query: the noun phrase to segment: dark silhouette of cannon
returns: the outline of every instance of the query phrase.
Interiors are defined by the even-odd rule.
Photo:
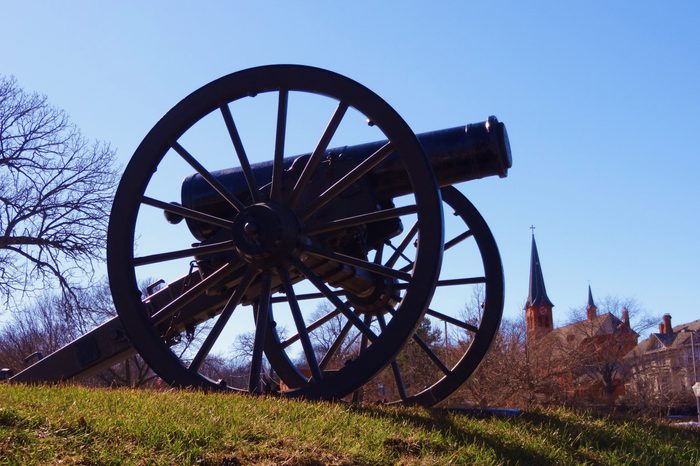
[[[13,381],[52,381],[90,373],[137,352],[167,384],[258,393],[269,389],[266,380],[279,378],[284,396],[331,399],[364,393],[366,398],[432,405],[444,399],[466,380],[483,358],[497,330],[503,309],[503,271],[494,238],[480,214],[452,184],[489,176],[505,177],[512,160],[505,126],[496,119],[416,136],[388,104],[362,85],[330,71],[300,65],[272,65],[240,71],[203,86],[171,109],[145,137],[127,166],[116,194],[109,222],[107,260],[110,285],[118,316],[12,377]],[[229,347],[236,340],[246,357],[237,370],[222,378],[215,354]],[[285,157],[285,153],[318,128],[318,133],[296,157]],[[337,145],[367,135],[375,135],[373,143]],[[314,125],[315,114],[331,116],[325,126]],[[143,291],[143,280],[164,277]],[[478,304],[465,311],[464,304],[473,297]],[[244,334],[233,320],[243,320]],[[443,208],[454,215],[443,220]]]

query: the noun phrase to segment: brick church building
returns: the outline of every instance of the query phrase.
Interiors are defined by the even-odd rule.
[[[547,295],[542,269],[533,232],[531,251],[529,292],[525,307],[525,317],[527,341],[528,346],[535,358],[538,370],[553,376],[564,397],[568,399],[600,403],[612,403],[615,399],[624,394],[624,364],[623,357],[637,345],[638,334],[631,329],[628,310],[624,309],[620,318],[609,312],[599,314],[589,285],[585,319],[554,329],[553,318],[553,304]]]

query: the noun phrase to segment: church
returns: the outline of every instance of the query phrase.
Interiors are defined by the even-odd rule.
[[[527,346],[537,360],[538,370],[553,376],[566,399],[574,401],[578,400],[590,402],[611,403],[624,394],[624,376],[623,357],[636,347],[639,335],[630,327],[629,312],[624,308],[620,318],[609,312],[598,313],[589,284],[585,319],[554,329],[553,310],[554,305],[547,295],[542,269],[533,231],[531,249],[529,291],[524,309],[525,315]]]

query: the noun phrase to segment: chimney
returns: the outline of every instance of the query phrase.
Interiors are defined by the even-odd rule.
[[[670,334],[674,333],[673,332],[671,322],[671,315],[667,313],[663,315],[663,333]]]
[[[628,327],[630,326],[629,316],[629,312],[627,308],[625,306],[622,311],[622,321],[625,326]]]
[[[662,334],[663,334],[665,329],[664,327],[664,323],[663,322],[659,324],[659,333]]]

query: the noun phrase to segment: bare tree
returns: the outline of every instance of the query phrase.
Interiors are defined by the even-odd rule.
[[[75,290],[85,283],[86,276],[91,277],[94,261],[102,259],[104,248],[108,215],[113,191],[117,178],[113,165],[114,152],[107,144],[87,141],[63,111],[49,105],[46,97],[35,93],[28,93],[21,89],[13,78],[0,76],[0,292],[6,304],[18,302],[39,290],[59,287],[65,297],[75,297]]]
[[[329,361],[327,367],[332,368],[342,367],[347,361],[356,357],[359,350],[361,337],[358,331],[353,328],[343,338],[343,328],[347,323],[346,318],[342,314],[338,314],[322,326],[309,334],[317,358],[320,361],[326,356],[329,351],[333,350]],[[333,310],[329,303],[325,302],[318,305],[310,317],[311,322],[321,319]],[[308,364],[303,357],[302,365]],[[335,341],[341,339],[336,345]]]
[[[524,315],[514,319],[503,318],[489,350],[476,370],[462,386],[445,401],[447,405],[465,403],[482,407],[489,406],[510,406],[527,407],[556,404],[561,401],[564,395],[560,386],[561,368],[545,344],[535,341],[528,342],[526,338],[527,331]],[[483,316],[484,287],[475,287],[462,312],[462,320],[478,327]],[[464,331],[448,346],[457,358],[462,356],[472,342],[473,333]]]
[[[491,347],[477,369],[465,383],[465,384],[447,399],[446,404],[454,404],[467,403],[482,407],[492,406],[529,407],[550,405],[560,403],[565,396],[560,386],[561,368],[547,347],[539,342],[527,342],[525,321],[522,315],[519,319],[503,319]],[[452,349],[459,354],[463,353],[470,342],[468,338],[457,342]]]
[[[587,318],[584,308],[571,309],[570,324],[560,329],[556,338],[550,338],[550,345],[560,357],[562,367],[567,367],[569,384],[576,403],[601,403],[612,404],[624,391],[624,384],[629,372],[629,362],[624,358],[637,344],[638,333],[651,327],[658,320],[647,315],[635,300],[609,296],[600,301],[596,318]]]
[[[657,325],[660,316],[653,316],[643,309],[641,305],[633,298],[629,298],[613,296],[607,296],[597,302],[598,314],[599,315],[609,312],[619,319],[623,319],[624,312],[627,311],[629,318],[629,324],[631,329],[638,333],[641,333]],[[571,323],[583,321],[587,319],[586,309],[586,305],[570,309],[569,316],[566,323]]]
[[[538,339],[526,341],[526,327],[524,319],[504,319],[489,351],[479,367],[466,383],[447,400],[447,404],[465,402],[482,406],[516,406],[525,407],[561,404],[565,402],[589,403],[612,400],[620,394],[629,366],[624,357],[636,343],[637,333],[653,324],[655,319],[649,317],[634,300],[609,297],[601,300],[599,319],[587,321],[585,308],[571,310],[570,324]],[[465,306],[463,319],[476,325],[481,317],[480,298],[477,290]],[[462,354],[470,342],[470,334],[465,334],[448,348],[458,354]],[[608,311],[618,319],[605,315]],[[597,394],[595,399],[591,397],[592,393]]]
[[[44,356],[58,349],[69,342],[77,336],[76,328],[65,317],[56,312],[59,304],[55,296],[45,295],[40,297],[31,305],[18,309],[12,316],[0,329],[0,366],[20,370],[32,361],[26,359],[33,354],[40,354]]]
[[[674,383],[673,372],[679,370],[679,360],[676,351],[666,349],[655,353],[653,359],[642,352],[633,352],[625,358],[630,375],[625,384],[625,394],[622,400],[623,405],[643,413],[659,415],[668,415],[674,410],[694,410],[695,400],[691,390],[683,383]]]

